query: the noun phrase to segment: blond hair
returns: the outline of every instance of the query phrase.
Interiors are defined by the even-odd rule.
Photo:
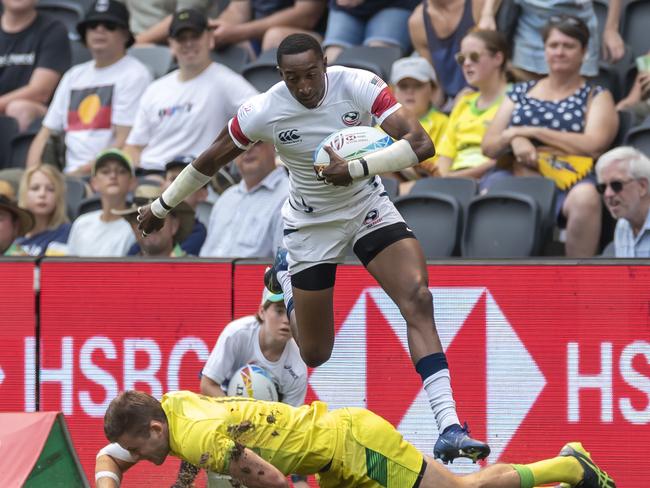
[[[63,174],[54,166],[47,164],[39,164],[39,165],[26,169],[22,176],[19,187],[18,197],[20,206],[27,209],[27,193],[32,176],[37,172],[41,172],[47,176],[53,185],[55,190],[55,207],[48,224],[48,229],[54,229],[69,221],[67,214],[67,207],[65,198],[66,192],[66,184]]]

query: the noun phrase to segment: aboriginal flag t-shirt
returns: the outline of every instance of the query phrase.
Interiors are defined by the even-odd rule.
[[[69,172],[93,160],[100,151],[112,145],[114,141],[114,126],[132,127],[140,99],[152,78],[148,70],[141,62],[127,55],[108,67],[97,68],[93,60],[72,67],[63,77],[58,86],[43,123],[50,131],[65,131],[66,157],[65,171]]]

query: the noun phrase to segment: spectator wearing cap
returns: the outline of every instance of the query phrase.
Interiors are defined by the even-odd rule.
[[[151,257],[181,257],[187,255],[180,245],[191,234],[194,223],[194,211],[187,203],[182,202],[171,211],[163,226],[160,230],[144,236],[137,226],[138,207],[150,204],[163,193],[160,186],[145,182],[137,186],[134,192],[133,204],[125,210],[111,210],[112,214],[124,217],[131,227],[139,247],[137,255]]]
[[[34,218],[31,212],[19,206],[14,199],[14,191],[12,185],[3,180],[0,180],[0,256],[23,256],[28,254],[19,246],[15,242],[16,238],[24,235],[32,229],[34,225]]]
[[[199,154],[209,147],[215,136],[236,112],[239,106],[258,93],[243,77],[224,66],[213,62],[210,55],[213,44],[213,40],[208,30],[206,17],[197,10],[189,9],[175,13],[169,32],[169,42],[171,50],[177,60],[179,68],[155,81],[147,88],[140,102],[134,124],[126,142],[125,151],[130,154],[137,166],[148,171],[163,171],[165,162],[169,161],[179,154]]]
[[[207,188],[203,187],[186,198],[184,201],[193,211],[193,224],[189,233],[183,235],[183,239],[179,242],[181,250],[186,254],[197,256],[206,238],[207,232],[205,225],[196,218],[196,211],[199,203],[206,200],[208,192]],[[161,189],[162,192],[169,186],[185,167],[193,162],[194,156],[178,156],[165,165],[165,179]],[[128,252],[128,256],[141,254],[140,240],[138,237],[138,241]]]
[[[447,125],[448,117],[438,109],[437,104],[442,102],[444,95],[438,85],[435,73],[430,63],[422,57],[405,57],[394,62],[391,71],[390,80],[397,101],[417,117],[425,130],[437,148]],[[437,174],[436,162],[437,154],[416,166],[401,171],[396,175],[400,181],[411,181],[419,178]],[[402,192],[406,192],[411,185],[403,185]]]
[[[508,55],[508,47],[505,38],[498,31],[476,30],[466,35],[461,42],[461,49],[456,57],[467,83],[475,90],[460,96],[450,115],[447,128],[437,149],[439,155],[438,166],[441,176],[470,178],[479,179],[495,166],[495,161],[482,153],[481,144],[488,126],[494,118],[504,97],[508,85],[505,72]]]
[[[636,148],[624,146],[610,150],[601,156],[596,165],[596,172],[598,183],[596,188],[603,197],[604,202],[610,213],[617,221],[614,236],[614,248],[615,256],[619,258],[650,258],[650,159]]]
[[[282,229],[281,207],[288,196],[289,184],[285,168],[275,166],[275,150],[271,143],[259,142],[236,158],[235,162],[242,177],[240,182],[224,191],[213,206],[208,227],[208,235],[199,255],[203,257],[262,257],[271,258],[282,243],[283,236]]]
[[[15,118],[22,132],[36,119],[44,116],[49,102],[60,79],[71,63],[71,50],[66,28],[61,22],[36,10],[37,0],[2,0],[3,10],[0,19],[0,102],[0,113]]]
[[[18,205],[31,211],[35,219],[35,226],[22,237],[18,238],[17,242],[29,255],[36,256],[46,255],[50,256],[66,254],[66,245],[71,227],[67,214],[67,209],[65,197],[66,189],[65,179],[59,170],[54,166],[45,164],[26,169],[20,181]]]
[[[83,214],[76,219],[73,223],[68,241],[68,251],[69,255],[100,257],[125,256],[135,241],[135,237],[129,224],[119,216],[114,214],[111,210],[123,210],[127,208],[127,196],[135,182],[133,166],[128,156],[118,149],[108,149],[98,155],[92,169],[91,185],[94,191],[99,194],[101,201],[101,209]]]
[[[133,124],[138,103],[151,78],[149,71],[141,62],[126,54],[126,50],[135,41],[128,27],[129,16],[125,6],[113,0],[98,0],[78,25],[77,30],[92,56],[92,60],[72,67],[62,78],[43,122],[43,126],[33,141],[28,154],[27,165],[34,166],[40,163],[45,145],[53,133],[64,133],[65,149],[64,169],[66,173],[86,175],[90,173],[94,156],[107,147],[122,147]]]

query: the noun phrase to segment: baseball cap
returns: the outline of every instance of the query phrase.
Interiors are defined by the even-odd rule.
[[[169,171],[170,169],[179,167],[182,168],[186,167],[194,161],[195,157],[190,155],[178,155],[170,161],[165,164],[165,171]]]
[[[35,221],[32,213],[18,205],[14,198],[15,193],[11,184],[3,180],[0,180],[0,209],[3,209],[9,212],[15,216],[18,223],[18,236],[23,236],[34,227]]]
[[[91,173],[92,176],[95,176],[97,169],[102,166],[105,162],[110,161],[117,161],[124,165],[131,173],[133,175],[135,175],[135,170],[131,158],[127,154],[120,150],[116,148],[111,148],[103,151],[98,154],[93,165]]]
[[[129,25],[129,13],[127,7],[123,4],[115,0],[97,0],[87,12],[83,20],[77,24],[77,30],[81,38],[85,43],[85,34],[89,23],[101,21],[112,22],[128,31],[129,37],[126,46],[127,48],[134,44],[135,40],[133,35],[130,30]]]
[[[391,84],[395,85],[405,78],[412,78],[424,83],[428,81],[432,81],[437,83],[437,78],[434,70],[430,63],[423,57],[406,57],[398,60],[393,63],[391,70],[390,80]]]
[[[265,287],[263,290],[262,299],[262,305],[264,305],[268,302],[272,303],[276,303],[284,300],[284,296],[283,293],[277,294],[275,294],[270,291]]]
[[[199,11],[191,8],[189,9],[184,9],[176,12],[173,16],[169,31],[169,36],[173,38],[177,36],[183,29],[189,29],[199,33],[201,33],[208,28],[207,20],[206,16]]]

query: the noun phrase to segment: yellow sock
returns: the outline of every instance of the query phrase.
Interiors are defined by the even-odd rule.
[[[582,480],[584,471],[577,459],[569,456],[562,456],[541,461],[526,465],[533,474],[535,486],[551,483],[565,482],[573,485]]]

